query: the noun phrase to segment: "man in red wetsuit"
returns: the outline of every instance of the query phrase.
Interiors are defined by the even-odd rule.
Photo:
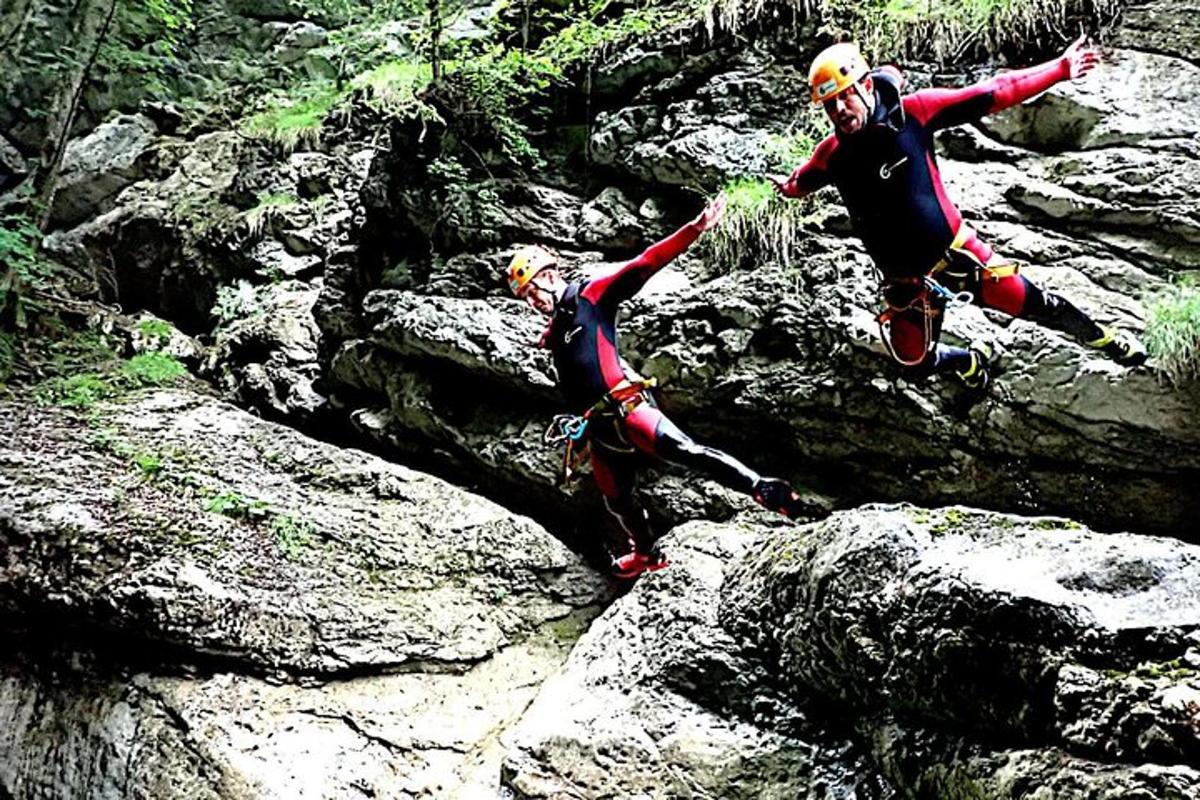
[[[1131,334],[1104,329],[1063,297],[1040,288],[1018,272],[1016,265],[1000,257],[967,225],[943,187],[934,152],[933,135],[937,130],[970,122],[1029,99],[1061,81],[1078,79],[1093,69],[1099,56],[1081,37],[1058,58],[1041,65],[1005,73],[961,89],[934,88],[901,96],[902,76],[893,66],[872,71],[853,43],[830,46],[815,58],[809,77],[813,102],[822,103],[836,130],[789,176],[767,176],[784,196],[799,198],[833,182],[848,209],[854,229],[883,275],[882,290],[887,308],[879,318],[884,341],[897,361],[918,374],[953,372],[972,388],[984,389],[989,381],[988,352],[983,348],[961,348],[938,344],[946,294],[968,292],[974,303],[1062,331],[1128,367],[1145,362],[1146,351]]]
[[[647,383],[624,363],[617,351],[616,317],[619,304],[637,293],[646,281],[686,249],[704,232],[719,222],[724,210],[724,197],[719,197],[692,221],[609,274],[583,282],[566,282],[558,271],[556,255],[538,246],[524,247],[514,256],[507,275],[511,290],[535,309],[551,318],[540,344],[551,349],[560,387],[573,414],[585,417],[592,471],[607,508],[622,529],[622,541],[613,555],[613,571],[618,577],[630,578],[667,565],[656,545],[645,512],[633,494],[639,452],[701,471],[725,486],[752,496],[759,504],[793,518],[811,510],[784,480],[762,476],[723,451],[696,443],[657,408]]]

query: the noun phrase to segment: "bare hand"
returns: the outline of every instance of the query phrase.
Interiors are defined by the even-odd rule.
[[[781,196],[785,196],[785,186],[788,180],[788,176],[776,174],[768,174],[764,176],[767,181],[771,183],[777,194]]]
[[[725,193],[721,192],[695,219],[692,224],[698,227],[701,232],[707,231],[719,223],[723,216],[725,211],[727,199]]]
[[[1070,77],[1073,81],[1085,75],[1096,67],[1100,59],[1098,50],[1087,41],[1086,35],[1082,35],[1064,51],[1063,57],[1068,61]]]

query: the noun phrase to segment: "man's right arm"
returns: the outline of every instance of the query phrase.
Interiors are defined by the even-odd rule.
[[[836,136],[830,135],[817,146],[809,160],[800,165],[785,180],[782,176],[768,175],[767,179],[773,183],[777,191],[784,196],[792,198],[800,198],[817,190],[830,183],[828,168],[829,160],[837,146]]]

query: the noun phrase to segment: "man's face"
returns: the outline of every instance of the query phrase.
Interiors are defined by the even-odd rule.
[[[863,81],[844,90],[837,95],[824,101],[824,109],[838,131],[844,134],[852,134],[861,130],[865,125],[872,109],[874,97],[872,79],[868,75]]]
[[[526,286],[521,296],[531,307],[546,315],[553,314],[557,298],[561,292],[562,280],[561,275],[555,267],[548,267],[539,271]]]

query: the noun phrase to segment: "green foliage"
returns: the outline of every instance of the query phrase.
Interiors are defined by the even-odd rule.
[[[114,396],[117,392],[116,387],[105,377],[96,373],[83,373],[51,379],[34,389],[34,396],[38,402],[47,405],[51,404],[79,408],[87,408],[99,401]]]
[[[303,551],[313,546],[316,538],[314,525],[306,519],[298,519],[288,514],[279,514],[272,519],[271,530],[278,545],[287,559],[293,561],[299,561]]]
[[[864,14],[857,22],[863,43],[873,53],[891,58],[932,58],[943,64],[956,63],[968,57],[1009,51],[1060,46],[1082,27],[1094,30],[1116,19],[1124,4],[1118,0],[918,0],[874,0],[866,4],[857,4]]]
[[[1147,350],[1156,360],[1161,373],[1171,382],[1176,384],[1200,378],[1200,289],[1191,281],[1173,284],[1148,302],[1146,337]]]
[[[170,324],[160,319],[148,318],[140,321],[137,326],[137,331],[156,349],[162,348],[169,343],[173,330]]]
[[[25,328],[28,324],[29,313],[40,307],[34,298],[36,293],[45,289],[50,272],[49,264],[37,253],[41,238],[41,233],[29,218],[21,215],[8,214],[0,218],[0,265],[4,269],[0,276],[0,328]]]
[[[244,127],[247,134],[280,147],[288,153],[302,147],[315,147],[320,141],[324,122],[336,104],[345,97],[345,91],[327,80],[300,84],[289,91],[272,93],[265,100],[266,108],[249,119]]]
[[[618,16],[599,21],[604,13],[615,4],[610,1],[593,4],[593,10],[586,16],[573,22],[544,40],[537,49],[537,55],[555,66],[561,73],[579,64],[596,64],[623,45],[637,38],[645,37],[695,18],[698,9],[691,1],[662,5],[647,5],[626,10]]]
[[[1118,0],[704,0],[700,11],[711,34],[716,29],[735,34],[788,10],[797,20],[817,20],[821,37],[841,39],[844,35],[860,43],[869,59],[915,61],[932,59],[942,64],[958,63],[967,57],[1061,46],[1071,37],[1070,32],[1084,27],[1095,31],[1116,19],[1125,4]]]
[[[469,172],[460,161],[452,157],[442,157],[432,162],[428,170],[433,185],[432,196],[421,195],[416,201],[428,204],[430,199],[437,213],[436,218],[429,218],[429,227],[425,232],[432,238],[451,247],[498,243],[500,238],[498,231],[508,218],[491,180],[472,179]]]
[[[754,178],[740,178],[729,183],[724,188],[728,203],[724,220],[701,240],[701,246],[716,263],[731,268],[747,263],[759,263],[766,260],[778,260],[787,268],[791,266],[791,254],[802,236],[802,226],[808,221],[809,207],[806,202],[786,199],[777,195],[772,185],[766,180]]]
[[[162,352],[148,352],[137,355],[120,365],[118,375],[124,385],[133,388],[166,385],[187,374],[187,368],[177,359]]]
[[[419,97],[419,93],[427,87],[432,79],[432,71],[430,65],[409,59],[398,59],[385,62],[370,70],[357,75],[351,82],[352,87],[363,91],[367,106],[384,115],[399,118],[420,117],[437,118],[437,112]]]
[[[496,45],[473,57],[463,58],[447,65],[447,72],[437,87],[439,99],[452,111],[455,128],[462,136],[484,146],[495,144],[502,158],[513,164],[541,165],[541,155],[529,140],[529,131],[526,121],[533,113],[541,94],[560,73],[546,57],[531,55]]]
[[[178,69],[180,40],[194,27],[192,0],[118,0],[114,22],[114,32],[101,44],[97,60],[97,73],[104,75],[139,75],[139,85],[153,97],[165,99],[173,95],[168,77]]]
[[[248,498],[233,490],[224,490],[207,499],[203,507],[205,511],[222,515],[235,519],[253,520],[265,518],[269,514],[268,504],[261,499]]]
[[[258,196],[256,205],[245,212],[243,216],[247,227],[248,235],[253,239],[261,239],[270,225],[281,218],[282,212],[297,205],[300,201],[294,195],[282,193],[262,193]]]
[[[163,471],[164,465],[161,457],[153,453],[137,452],[132,455],[130,459],[146,478],[153,478]]]
[[[163,353],[155,352],[141,354],[127,361],[116,360],[110,350],[106,347],[95,350],[92,358],[72,361],[62,361],[54,368],[59,372],[33,388],[35,401],[45,405],[58,405],[77,408],[89,408],[101,400],[112,398],[133,389],[170,384],[187,372],[185,366],[176,359]]]

